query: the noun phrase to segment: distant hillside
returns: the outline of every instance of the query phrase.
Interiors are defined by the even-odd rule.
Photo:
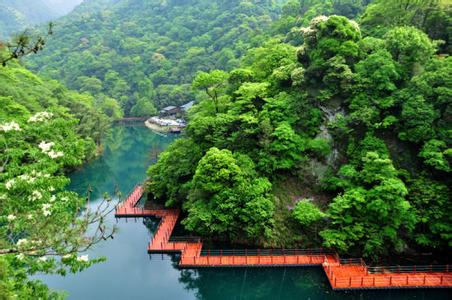
[[[73,9],[76,5],[80,4],[83,0],[0,0],[0,39],[7,39],[14,33],[22,31],[31,26],[43,23],[64,15]]]
[[[72,10],[78,5],[84,1],[82,0],[41,0],[46,3],[48,7],[49,7],[59,15],[57,16],[62,16],[68,13]]]
[[[239,59],[249,48],[260,44],[263,38],[258,35],[266,33],[273,19],[278,15],[279,6],[269,0],[238,1],[202,0],[169,1],[157,0],[87,0],[70,14],[55,24],[55,35],[48,40],[47,48],[41,53],[31,58],[30,67],[44,75],[61,80],[72,88],[90,92],[96,95],[105,95],[119,100],[127,115],[138,102],[147,101],[159,108],[171,104],[180,104],[194,99],[190,84],[196,72],[217,68],[229,70],[239,65]]]

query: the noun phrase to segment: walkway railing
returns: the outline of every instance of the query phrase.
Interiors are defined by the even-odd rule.
[[[201,237],[197,237],[183,236],[170,236],[169,241],[170,242],[191,242],[196,243],[201,241]]]
[[[126,197],[122,197],[122,199],[116,206],[116,211],[121,208],[125,206],[128,199],[130,201],[134,204],[132,205],[136,205],[140,197],[141,199],[142,195],[143,194],[138,194],[132,199],[130,199],[132,196],[136,191],[138,187],[143,186],[143,184],[137,184],[127,192]]]
[[[399,273],[432,273],[447,272],[451,272],[451,265],[414,265],[412,266],[381,266],[369,267],[367,268],[369,273],[372,274]]]
[[[324,249],[280,249],[282,248],[276,249],[265,249],[205,249],[201,251],[201,256],[281,256],[286,255],[284,256],[309,255],[315,256],[324,255],[334,255],[335,252]]]
[[[423,274],[423,275],[412,276],[408,275],[375,276],[361,276],[337,277],[333,275],[332,280],[332,284],[334,288],[340,288],[344,289],[351,288],[374,288],[379,287],[384,288],[417,287],[429,287],[442,286],[446,284],[450,285],[452,281],[452,275],[441,275],[435,276]]]
[[[347,259],[342,258],[340,259],[339,260],[340,264],[345,265],[353,265],[366,266],[365,261],[361,258],[345,258]]]

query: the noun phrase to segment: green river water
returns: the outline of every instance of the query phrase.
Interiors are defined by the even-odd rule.
[[[148,243],[157,225],[157,219],[144,224],[142,220],[118,220],[119,233],[113,239],[98,245],[88,253],[90,257],[106,256],[107,262],[96,265],[81,273],[64,277],[58,276],[40,276],[52,289],[67,291],[69,299],[91,300],[114,299],[135,299],[176,300],[195,299],[216,300],[267,299],[271,300],[288,299],[424,299],[432,300],[439,299],[450,299],[450,290],[394,290],[339,292],[332,291],[322,270],[316,267],[308,268],[242,268],[183,270],[177,269],[177,257],[168,255],[148,255],[146,249]],[[156,156],[170,144],[175,137],[171,136],[166,137],[155,134],[146,128],[138,126],[117,126],[112,129],[105,141],[105,151],[102,156],[71,176],[72,182],[70,188],[81,193],[85,192],[90,185],[93,189],[93,199],[99,199],[104,192],[113,192],[116,186],[126,193],[137,183],[144,180],[147,167],[156,160]],[[110,216],[110,222],[115,223],[114,217]]]

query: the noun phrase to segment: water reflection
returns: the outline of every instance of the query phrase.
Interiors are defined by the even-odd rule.
[[[327,280],[321,269],[316,267],[308,268],[297,268],[289,267],[287,268],[244,268],[216,269],[182,270],[179,280],[188,291],[194,292],[197,299],[208,300],[220,300],[233,299],[242,300],[249,299],[258,300],[308,299],[315,300],[319,299],[344,300],[364,299],[393,300],[424,299],[450,299],[448,290],[378,290],[333,292],[329,287]]]

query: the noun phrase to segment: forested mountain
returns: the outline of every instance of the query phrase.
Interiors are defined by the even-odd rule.
[[[7,39],[10,35],[21,31],[38,24],[46,22],[68,13],[75,5],[79,4],[82,0],[0,0],[0,39]]]
[[[407,18],[401,23],[393,21],[393,15],[416,14],[439,26],[448,22],[451,10],[439,1],[432,1],[428,7],[421,1],[395,1],[398,5],[389,5],[393,1],[377,0],[355,21],[338,15],[295,19],[297,14],[304,11],[307,17],[310,10],[332,12],[334,5],[345,1],[291,1],[283,9],[284,15],[275,23],[287,35],[274,35],[258,47],[248,50],[238,67],[228,72],[219,69],[198,73],[191,86],[199,90],[198,105],[191,110],[187,136],[176,141],[149,170],[149,190],[167,205],[184,208],[186,216],[182,223],[188,229],[202,235],[245,243],[253,243],[286,247],[327,247],[348,255],[362,255],[375,259],[390,254],[429,251],[447,251],[452,242],[451,216],[448,212],[450,204],[452,145],[451,138],[452,61],[448,53],[449,41],[437,41],[430,39],[445,36],[443,30],[436,31],[430,28],[427,35],[417,17]],[[309,2],[309,10],[303,10],[305,2]],[[378,30],[368,24],[379,24]]]
[[[69,87],[83,91],[88,91],[96,95],[105,95],[119,100],[127,115],[136,103],[148,101],[158,108],[171,104],[180,104],[195,98],[189,87],[195,72],[218,68],[228,70],[238,66],[240,58],[248,48],[259,45],[264,38],[259,36],[269,28],[272,20],[276,17],[277,7],[272,1],[198,1],[122,0],[105,2],[110,4],[108,8],[90,13],[85,5],[100,5],[106,1],[92,1],[83,5],[72,14],[56,23],[55,35],[48,40],[48,47],[40,54],[32,57],[28,65],[42,74],[65,82]]]

